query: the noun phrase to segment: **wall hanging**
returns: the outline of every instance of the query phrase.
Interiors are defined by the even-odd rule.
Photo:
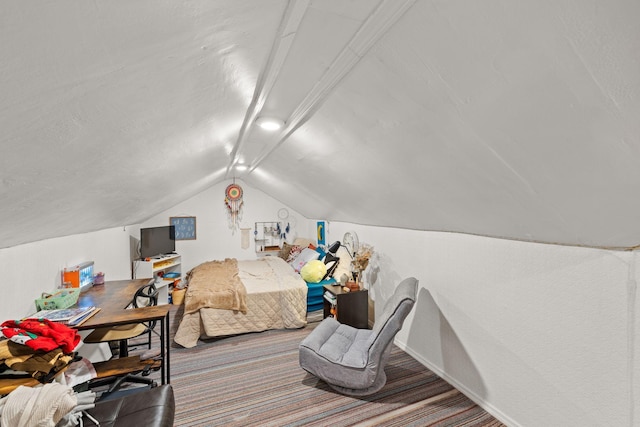
[[[318,221],[317,224],[317,240],[318,246],[324,247],[326,242],[325,239],[325,222],[323,221]]]
[[[182,217],[170,217],[170,225],[174,225],[175,229],[175,240],[196,240],[196,217],[192,216],[184,216]]]
[[[225,203],[229,225],[229,227],[232,231],[233,235],[237,229],[242,218],[243,198],[243,191],[241,187],[235,183],[228,185],[225,191]]]
[[[282,208],[278,210],[279,225],[278,225],[280,236],[282,240],[287,240],[287,234],[289,234],[291,230],[290,224],[287,220],[289,219],[289,212],[286,208]]]
[[[250,228],[241,228],[241,248],[244,249],[248,249],[250,245]]]

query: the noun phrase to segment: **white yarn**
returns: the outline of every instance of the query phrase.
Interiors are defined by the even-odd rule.
[[[35,387],[20,386],[8,395],[4,400],[0,422],[1,427],[53,427],[77,405],[77,398],[70,387],[57,383],[51,383]]]

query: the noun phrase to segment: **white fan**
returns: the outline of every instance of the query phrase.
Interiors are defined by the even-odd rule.
[[[348,250],[352,257],[353,257],[359,248],[359,240],[357,235],[355,231],[351,231],[345,233],[343,237],[342,245]]]

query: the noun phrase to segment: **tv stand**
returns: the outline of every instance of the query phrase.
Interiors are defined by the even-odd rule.
[[[159,291],[158,300],[158,304],[168,304],[170,300],[169,298],[173,290],[174,284],[178,281],[182,279],[181,268],[181,255],[175,254],[164,255],[156,257],[151,257],[148,262],[144,259],[133,261],[133,279],[153,278],[156,282],[156,287]]]

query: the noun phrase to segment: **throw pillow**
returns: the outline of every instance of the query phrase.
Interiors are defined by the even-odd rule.
[[[304,248],[300,253],[290,264],[295,271],[299,272],[306,263],[312,260],[317,260],[319,255],[317,251],[309,248]]]
[[[291,245],[285,242],[280,250],[278,256],[284,260],[287,261],[288,258],[293,247],[293,245]]]
[[[304,248],[304,247],[297,245],[293,245],[286,260],[287,263],[291,263],[300,253]]]
[[[312,260],[308,262],[301,268],[300,273],[302,279],[309,283],[318,283],[323,279],[326,274],[327,270],[326,265],[322,261],[318,260]]]

